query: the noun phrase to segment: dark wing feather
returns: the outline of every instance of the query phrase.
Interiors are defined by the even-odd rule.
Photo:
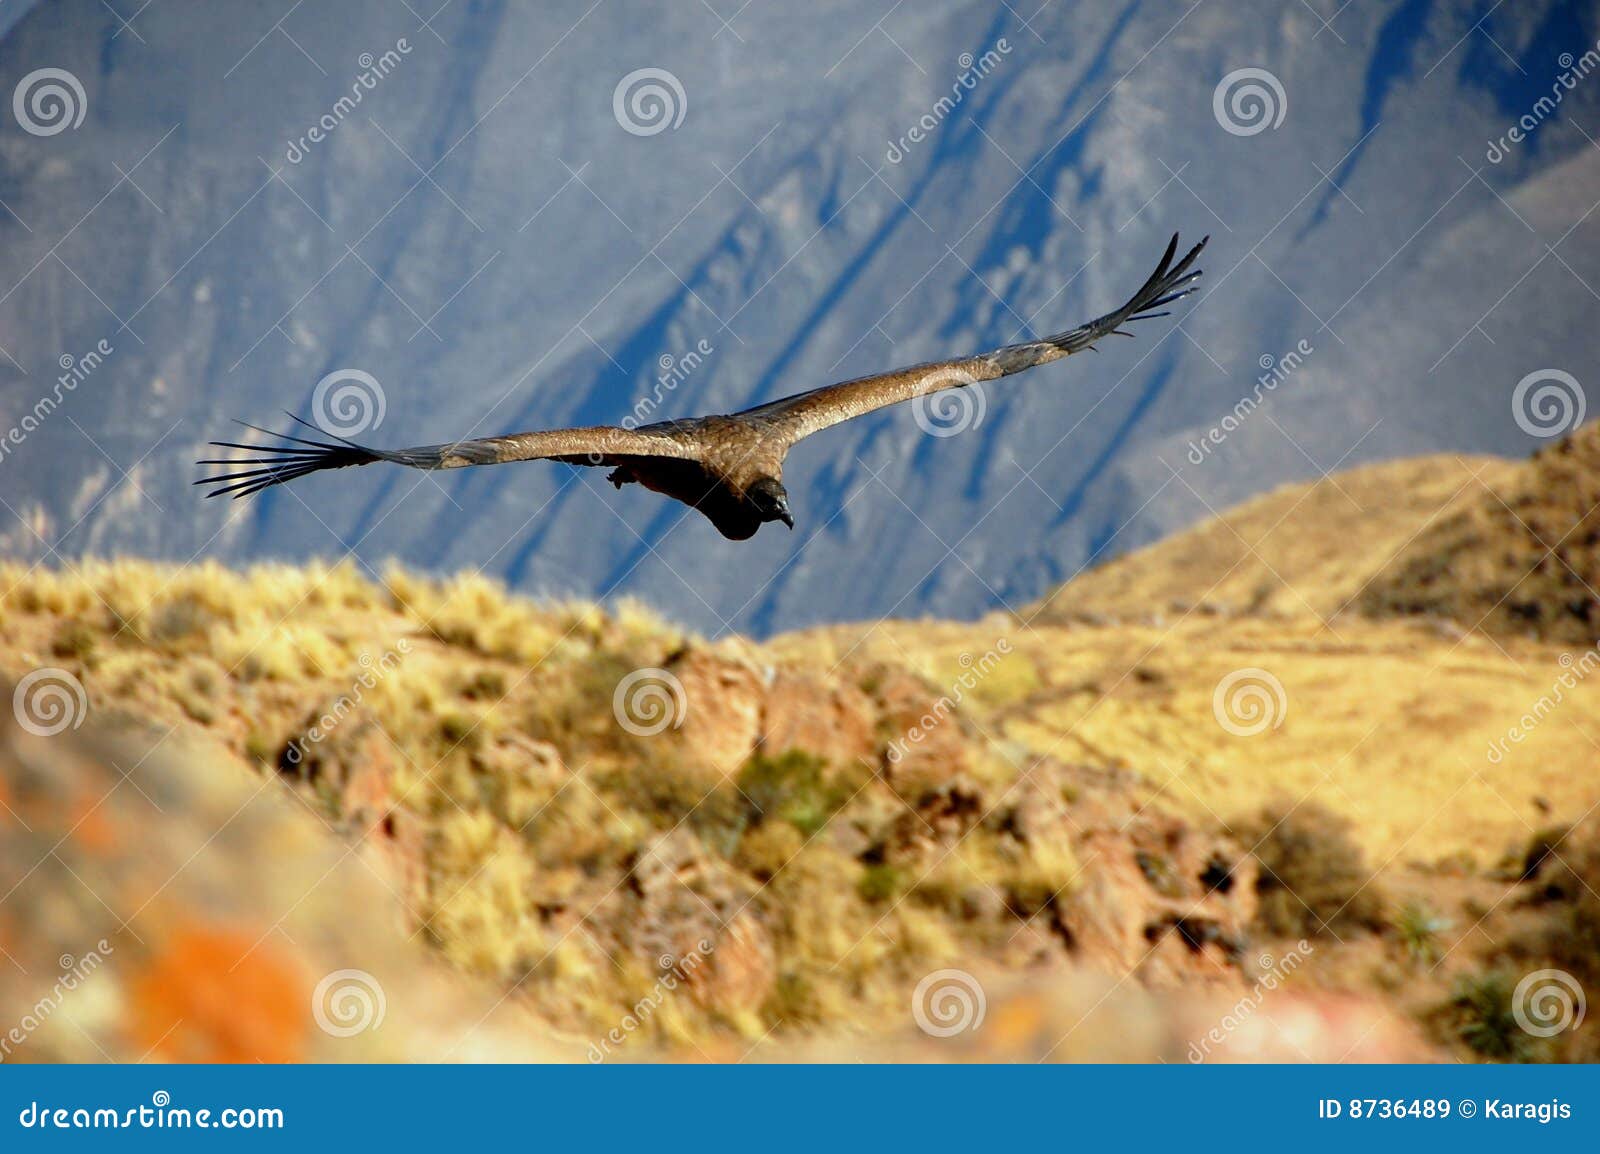
[[[696,460],[700,452],[687,422],[631,429],[609,426],[531,432],[395,450],[372,449],[323,430],[290,414],[292,419],[330,440],[313,440],[242,424],[277,439],[277,443],[253,444],[223,441],[209,442],[220,448],[238,450],[247,455],[200,460],[199,465],[225,466],[226,470],[197,480],[193,484],[214,486],[206,495],[243,497],[314,472],[384,461],[425,470],[442,469],[540,459],[554,459],[576,464],[607,465],[622,457],[649,456]]]
[[[924,364],[828,386],[775,401],[735,414],[788,444],[859,415],[943,389],[957,388],[1017,373],[1088,348],[1107,334],[1132,335],[1121,327],[1128,322],[1168,315],[1157,310],[1193,292],[1200,271],[1190,269],[1209,238],[1204,239],[1174,264],[1179,239],[1174,235],[1157,267],[1140,289],[1122,307],[1076,328],[1038,341],[1016,344],[971,357]]]

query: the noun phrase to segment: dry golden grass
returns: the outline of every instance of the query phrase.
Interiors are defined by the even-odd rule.
[[[1446,616],[1503,636],[1532,636],[1592,647],[1600,628],[1600,426],[1589,425],[1544,448],[1501,483],[1483,487],[1471,502],[1434,522],[1411,546],[1381,571],[1359,599],[1361,610],[1376,615],[1425,613]]]
[[[1544,822],[1540,810],[1575,818],[1600,800],[1600,777],[1590,767],[1600,743],[1600,692],[1572,682],[1595,635],[1585,623],[1600,576],[1589,509],[1600,495],[1600,425],[1523,462],[1445,455],[1369,466],[1265,494],[1192,529],[1088,572],[1014,617],[997,614],[973,624],[901,622],[821,629],[772,642],[781,654],[830,663],[849,655],[913,665],[937,683],[951,684],[963,661],[1007,639],[1014,652],[969,695],[971,718],[991,736],[1016,743],[1027,752],[1130,767],[1144,776],[1152,794],[1202,820],[1226,821],[1274,796],[1319,802],[1354,819],[1362,843],[1377,861],[1433,860],[1463,854],[1487,866]],[[1252,667],[1267,670],[1283,685],[1286,707],[1279,725],[1247,738],[1227,732],[1213,714],[1213,694],[1223,677]]]
[[[959,668],[959,654],[984,651],[1002,633],[1014,648],[1005,660],[1031,672],[1013,676],[1022,696],[990,702],[975,692],[970,716],[983,731],[1030,754],[1132,769],[1141,775],[1152,796],[1204,823],[1223,823],[1276,797],[1313,800],[1353,819],[1362,843],[1376,862],[1432,861],[1463,854],[1487,868],[1544,822],[1534,800],[1555,814],[1576,817],[1600,800],[1600,777],[1592,769],[1600,742],[1600,687],[1578,687],[1519,742],[1506,741],[1508,731],[1568,674],[1559,645],[1451,635],[1425,624],[1341,618],[1326,626],[1313,617],[1224,620],[1193,614],[1165,625],[1034,626],[994,619],[968,626],[897,623],[831,629],[772,643],[781,652],[833,657],[848,652],[884,659],[915,651],[931,670]],[[1284,687],[1282,723],[1247,737],[1225,731],[1212,710],[1217,684],[1236,670],[1268,670]]]
[[[1333,615],[1346,607],[1391,559],[1408,551],[1435,525],[1514,482],[1526,466],[1498,458],[1445,455],[1364,466],[1311,483],[1287,485],[1245,502],[1193,528],[1087,572],[1021,614],[1034,624],[1105,619],[1144,621],[1196,611],[1204,614]]]
[[[334,828],[388,854],[414,930],[461,968],[502,981],[548,1021],[579,1034],[613,1026],[661,981],[636,935],[695,918],[700,901],[724,900],[760,914],[760,941],[751,958],[723,966],[710,992],[664,1003],[644,1030],[655,1040],[686,1042],[720,1030],[758,1039],[780,1021],[793,1028],[903,1014],[906,989],[931,968],[980,952],[996,933],[957,910],[961,895],[980,886],[1037,905],[1070,887],[1076,866],[1069,847],[1022,847],[996,830],[977,829],[939,869],[907,871],[894,893],[874,893],[860,847],[907,813],[907,801],[863,765],[830,765],[824,759],[781,751],[755,756],[733,773],[708,768],[691,742],[629,734],[613,717],[613,691],[632,670],[668,665],[682,649],[779,659],[746,646],[711,647],[634,603],[609,613],[585,603],[535,604],[477,576],[434,582],[396,569],[373,582],[347,566],[229,570],[209,564],[185,570],[126,560],[57,571],[0,565],[0,676],[14,680],[41,666],[64,667],[83,682],[97,723],[214,736],[237,755],[243,772],[283,778]],[[680,910],[666,896],[641,897],[632,871],[663,835],[681,827],[697,850],[690,871],[705,892]],[[728,971],[747,972],[760,997],[752,1003]]]
[[[1587,572],[1588,529],[1529,495],[1527,466],[1482,459],[1443,458],[1376,466],[1267,495],[1209,524],[1084,575],[1033,610],[962,623],[927,621],[838,626],[713,647],[638,605],[536,604],[476,575],[435,582],[395,569],[374,582],[350,567],[173,568],[139,562],[87,563],[68,573],[0,565],[0,677],[58,665],[83,680],[97,718],[215,736],[253,773],[284,776],[336,828],[390,847],[414,929],[457,965],[502,981],[549,1021],[582,1032],[616,1021],[660,983],[644,933],[697,916],[652,892],[640,870],[668,833],[687,834],[695,856],[673,867],[706,908],[759,914],[760,938],[692,999],[669,1001],[646,1029],[667,1042],[872,1021],[903,1010],[907,985],[941,963],[1016,955],[1017,925],[1072,890],[1080,865],[1067,844],[1028,843],[982,822],[951,850],[916,862],[874,855],[932,780],[881,762],[888,706],[878,683],[909,673],[950,711],[937,736],[961,746],[961,779],[998,797],[1041,759],[1128,770],[1145,805],[1253,836],[1264,804],[1343,816],[1369,865],[1386,874],[1445,862],[1476,876],[1516,858],[1540,828],[1581,817],[1600,801],[1600,696],[1559,643],[1522,635],[1528,622],[1569,625],[1577,613],[1485,610],[1499,591],[1560,600],[1573,582],[1547,565],[1531,585],[1506,576],[1543,534],[1579,528],[1567,568]],[[615,722],[612,693],[631,671],[672,665],[688,651],[704,656],[733,680],[708,682],[730,730],[742,725],[739,702],[778,670],[877,711],[843,742],[878,741],[879,753],[833,764],[805,747],[840,749],[839,734],[799,730],[802,753],[766,749],[729,768],[705,735],[640,738]],[[1217,686],[1244,669],[1266,671],[1268,722],[1255,733],[1232,732],[1217,717]],[[1535,464],[1544,481],[1584,471],[1588,456],[1564,453]],[[1492,512],[1503,498],[1536,526]],[[1385,617],[1406,605],[1429,617]]]

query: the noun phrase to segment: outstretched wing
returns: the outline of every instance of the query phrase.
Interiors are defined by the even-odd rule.
[[[1178,241],[1175,233],[1157,268],[1133,297],[1116,310],[1069,331],[1037,341],[1013,345],[971,357],[929,363],[828,386],[745,410],[734,415],[765,427],[767,432],[789,445],[816,432],[880,408],[944,389],[963,387],[1017,373],[1088,348],[1105,335],[1133,335],[1121,328],[1126,322],[1168,315],[1156,310],[1191,293],[1201,272],[1189,270],[1209,238],[1204,239],[1174,264]]]
[[[249,454],[230,458],[200,460],[198,465],[227,466],[227,470],[198,480],[193,484],[215,486],[206,497],[232,494],[236,499],[317,471],[384,461],[429,470],[551,458],[575,464],[596,465],[614,464],[618,458],[644,456],[695,459],[699,452],[691,436],[675,431],[671,422],[632,430],[612,426],[590,427],[531,432],[395,450],[369,449],[290,415],[292,419],[332,441],[305,439],[240,423],[276,438],[278,443],[256,444],[216,441],[209,444]]]

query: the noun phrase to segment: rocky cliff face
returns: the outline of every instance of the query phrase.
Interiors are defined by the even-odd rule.
[[[1482,752],[1559,667],[1551,644],[1510,634],[1493,640],[1406,621],[1292,617],[1278,610],[1196,613],[1163,626],[1140,620],[933,622],[831,627],[754,642],[689,635],[634,605],[533,604],[470,574],[441,585],[393,569],[381,587],[342,569],[174,567],[90,561],[78,575],[0,565],[0,950],[0,1006],[46,1006],[4,1058],[162,1057],[195,1060],[530,1057],[859,1057],[1225,1060],[1427,1056],[1417,1024],[1460,1056],[1575,1057],[1593,1052],[1592,1029],[1547,1042],[1507,1030],[1515,976],[1554,965],[1591,982],[1596,857],[1591,732],[1600,705],[1574,694],[1561,717],[1486,762]]]
[[[34,1008],[5,1055],[36,1060],[152,1056],[189,1062],[543,1057],[636,1060],[683,1052],[739,1058],[761,1043],[775,1056],[875,1052],[887,1057],[1180,1058],[1246,989],[1264,979],[1254,858],[1235,838],[1153,804],[1136,774],[1045,759],[1010,762],[975,704],[961,705],[903,664],[779,659],[757,647],[686,640],[639,616],[623,622],[576,606],[568,617],[501,602],[523,624],[518,643],[544,647],[541,672],[472,627],[494,618],[482,587],[429,588],[397,575],[388,595],[337,573],[181,576],[137,611],[162,571],[127,565],[97,570],[94,585],[8,574],[0,663],[9,710],[0,721],[0,881],[6,890],[0,1004]],[[1377,1021],[1371,1003],[1344,1010],[1304,987],[1277,1008]],[[1288,1040],[1263,1027],[1215,1058],[1280,1055]],[[1367,1044],[1374,1055],[1426,1054],[1410,1029],[1387,1027]],[[305,600],[299,641],[253,618]],[[988,996],[1003,1028],[941,1048],[944,1038],[978,1031]],[[103,597],[125,626],[101,632],[85,599]],[[1330,1057],[1344,1032],[1331,1026],[1298,1044]],[[855,1033],[885,1037],[864,1051]]]

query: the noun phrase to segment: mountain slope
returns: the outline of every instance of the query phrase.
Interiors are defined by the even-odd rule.
[[[1029,624],[1159,620],[1174,616],[1310,618],[1342,630],[1346,614],[1402,619],[1424,617],[1495,637],[1592,644],[1600,609],[1597,510],[1600,506],[1600,424],[1590,423],[1520,462],[1449,455],[1409,459],[1350,470],[1310,484],[1290,485],[1249,501],[1191,530],[1098,567],[1056,590],[1022,615]]]
[[[762,1039],[903,1027],[908,995],[935,970],[970,966],[998,991],[1056,973],[1073,992],[1088,973],[1227,1002],[1255,978],[1261,953],[1313,952],[1298,997],[1359,990],[1459,1048],[1454,992],[1507,963],[1593,968],[1593,925],[1600,700],[1579,685],[1593,664],[1543,625],[1570,625],[1570,582],[1538,562],[1548,536],[1566,534],[1571,574],[1592,573],[1588,507],[1600,466],[1595,425],[1522,463],[1442,456],[1364,467],[1266,495],[1070,583],[1028,617],[996,612],[972,622],[901,619],[710,642],[636,605],[530,602],[470,572],[436,583],[393,568],[380,585],[340,568],[87,561],[75,572],[0,564],[0,677],[16,718],[0,728],[0,822],[17,821],[14,906],[33,921],[65,904],[79,926],[127,909],[143,940],[115,938],[121,965],[159,973],[133,990],[141,1032],[171,1057],[238,1052],[247,1042],[202,1007],[232,995],[234,960],[270,936],[269,926],[218,933],[181,886],[145,894],[168,873],[116,866],[159,828],[164,862],[257,799],[310,820],[274,836],[354,847],[416,935],[575,1051],[613,1039],[594,1059],[643,1056],[652,1041],[743,1055]],[[292,1058],[316,1041],[295,1013],[308,983],[292,955],[273,950],[270,1055]],[[83,787],[105,771],[76,765],[76,724],[135,751],[136,786],[86,806]],[[254,815],[226,824],[223,878],[266,854]],[[200,903],[260,923],[258,886]],[[606,1031],[643,998],[660,1005],[632,1042]],[[179,748],[201,751],[206,772],[166,783],[163,766]],[[1593,1053],[1592,1034],[1575,1034],[1522,1056]],[[473,1013],[442,1038],[483,1052]],[[1476,622],[1482,602],[1509,589],[1513,613]],[[1109,1028],[1071,1052],[1103,1057],[1116,1046]],[[313,885],[322,915],[337,919],[336,891]],[[1186,1037],[1187,1018],[1161,1009],[1162,1031]],[[28,868],[53,843],[63,871]],[[192,814],[193,787],[207,781],[216,795]]]
[[[1448,516],[1439,518],[1384,567],[1361,593],[1359,607],[1373,615],[1431,614],[1450,617],[1468,626],[1506,635],[1526,635],[1592,647],[1600,619],[1600,463],[1600,426],[1590,424],[1538,453],[1502,485],[1491,486]]]
[[[1023,614],[1030,623],[1088,621],[1107,618],[1138,620],[1195,612],[1205,615],[1333,616],[1359,598],[1386,561],[1402,554],[1452,509],[1475,503],[1485,493],[1510,484],[1523,467],[1500,458],[1435,456],[1364,466],[1309,483],[1291,484],[1246,502],[1201,525],[1086,572]]]

